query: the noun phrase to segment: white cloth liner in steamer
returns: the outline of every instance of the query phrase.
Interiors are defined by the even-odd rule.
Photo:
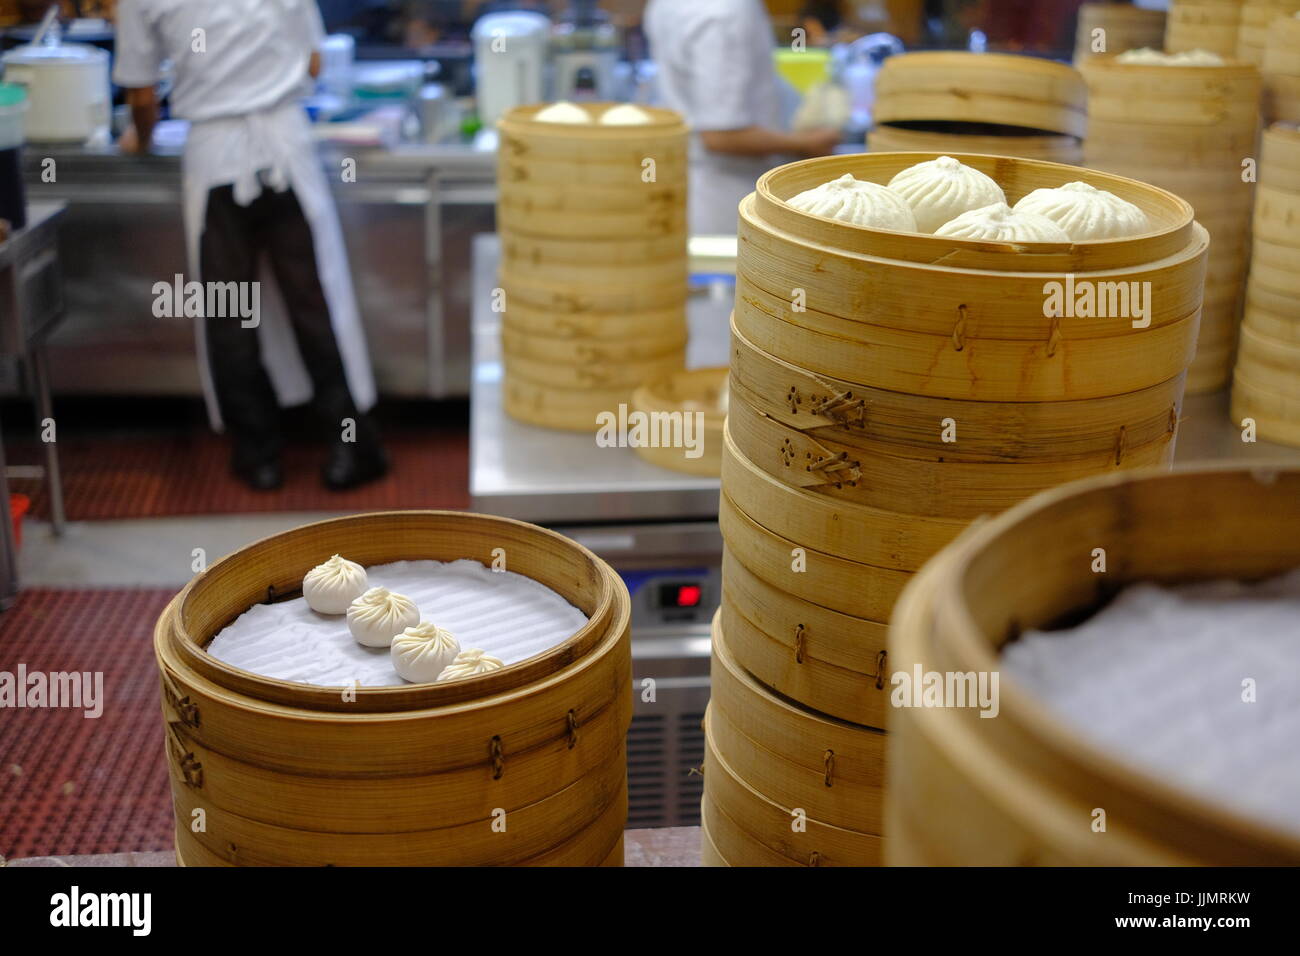
[[[1279,827],[1300,831],[1300,568],[1258,585],[1219,580],[1167,588],[1148,584],[1130,586],[1105,608],[1076,627],[1049,632],[1029,631],[1003,649],[1004,669],[1102,750],[1187,790]],[[1255,703],[1243,702],[1243,680],[1255,681]]]
[[[464,559],[447,563],[431,560],[401,561],[367,567],[368,587],[382,586],[411,598],[419,608],[422,620],[432,621],[452,632],[463,650],[479,647],[508,666],[560,645],[587,623],[587,616],[558,593],[530,578],[508,571],[494,572],[478,562]],[[267,677],[313,685],[344,686],[355,680],[358,686],[407,685],[392,667],[389,648],[362,647],[351,636],[345,615],[332,616],[314,613],[300,596],[287,601],[254,606],[216,635],[206,648],[209,653],[228,664]]]

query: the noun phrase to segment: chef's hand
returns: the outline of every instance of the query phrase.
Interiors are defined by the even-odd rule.
[[[118,139],[118,148],[121,153],[129,155],[141,155],[146,152],[140,141],[135,125],[131,124],[126,127]]]
[[[830,154],[841,141],[841,133],[839,129],[826,127],[801,131],[791,134],[795,141],[797,150],[803,157],[815,157]]]

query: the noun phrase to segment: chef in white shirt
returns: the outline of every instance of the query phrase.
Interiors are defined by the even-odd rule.
[[[690,226],[693,234],[735,234],[739,201],[753,189],[758,176],[788,158],[824,155],[839,142],[839,131],[825,128],[789,133],[781,129],[781,97],[773,56],[775,42],[772,25],[762,0],[649,0],[644,17],[644,27],[658,71],[660,89],[665,105],[684,114],[691,128]]]
[[[196,326],[200,366],[212,426],[232,435],[234,472],[252,487],[271,490],[282,483],[280,407],[312,400],[331,441],[321,476],[327,486],[342,490],[384,475],[389,464],[367,412],[375,402],[376,390],[337,214],[301,100],[319,69],[319,49],[324,33],[316,0],[121,0],[117,9],[114,81],[126,89],[134,124],[119,144],[126,153],[146,151],[159,113],[155,90],[165,60],[172,63],[171,114],[190,123],[183,160],[183,209],[190,277],[204,283],[255,283],[260,256],[267,255],[289,317],[258,316],[256,324],[238,315],[199,317]]]

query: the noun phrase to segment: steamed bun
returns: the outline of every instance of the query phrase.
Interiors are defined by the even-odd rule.
[[[560,101],[548,106],[535,114],[534,119],[541,122],[564,124],[587,124],[591,122],[591,117],[586,111],[572,103],[565,101]]]
[[[1119,238],[1141,234],[1149,230],[1150,225],[1146,215],[1139,207],[1109,192],[1098,189],[1085,182],[1075,181],[1056,188],[1043,188],[1032,191],[1015,204],[1014,211],[1033,213],[1046,217],[1062,228],[1072,241]]]
[[[836,179],[798,194],[787,201],[793,207],[805,212],[858,225],[900,231],[916,231],[916,222],[910,207],[902,196],[885,186],[857,179],[849,173]]]
[[[889,181],[889,188],[903,197],[911,208],[919,231],[932,234],[937,228],[964,213],[1006,201],[1003,191],[991,177],[948,156],[917,164],[901,171]]]
[[[1015,212],[1003,201],[982,208],[965,212],[935,230],[935,235],[966,239],[1023,242],[1069,242],[1069,237],[1062,228],[1049,219],[1031,212]]]

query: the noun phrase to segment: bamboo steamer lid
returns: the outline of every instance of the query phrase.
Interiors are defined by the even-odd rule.
[[[723,549],[723,609],[719,624],[727,632],[729,647],[739,667],[779,694],[826,714],[866,726],[883,728],[888,713],[887,696],[883,679],[886,656],[887,624],[843,614],[817,605],[770,584],[749,570],[742,556]]]
[[[877,74],[873,115],[877,123],[908,121],[970,121],[998,124],[1082,137],[1086,123],[1086,92],[1078,73],[1068,66],[1043,59],[1005,54],[954,52],[920,52],[888,57]]]
[[[858,449],[867,454],[886,444],[894,455],[930,460],[990,462],[1072,458],[1102,451],[1114,451],[1122,427],[1127,441],[1140,446],[1174,430],[1183,386],[1180,376],[1139,391],[1104,398],[1062,402],[970,402],[935,399],[866,387],[816,375],[758,349],[732,327],[732,391],[754,412],[771,420],[770,426],[783,425],[818,443]],[[960,424],[960,442],[943,441],[944,422],[947,417]]]
[[[1026,134],[1017,127],[1005,127],[1006,132],[999,134],[962,131],[975,124],[939,123],[907,125],[880,123],[867,133],[867,148],[874,152],[907,151],[922,151],[943,153],[956,152],[1011,156],[1077,165],[1082,162],[1082,146],[1078,137],[1053,134]]]
[[[213,564],[181,592],[159,619],[154,641],[162,682],[169,766],[179,821],[201,807],[207,815],[207,831],[186,839],[229,864],[359,865],[523,862],[550,859],[599,863],[612,855],[626,816],[624,737],[630,718],[629,601],[618,575],[584,549],[551,532],[519,522],[458,513],[413,511],[361,515],[313,524],[255,543]],[[276,680],[238,669],[205,653],[205,643],[251,604],[295,594],[305,572],[332,553],[344,553],[364,565],[423,558],[493,560],[493,548],[503,550],[510,568],[556,590],[588,615],[588,623],[563,644],[526,660],[469,680],[387,687],[329,688]],[[507,811],[517,837],[484,840],[496,809]],[[206,859],[193,846],[177,845],[187,864]],[[575,823],[572,807],[577,802],[590,811]]]
[[[735,776],[768,800],[783,807],[804,809],[809,819],[865,835],[880,835],[886,734],[881,731],[818,714],[779,697],[742,669],[732,656],[718,616],[713,623],[712,691],[707,728],[713,746]],[[791,816],[787,812],[783,826],[788,832]],[[752,831],[757,829],[754,821],[742,820]],[[730,862],[734,859],[723,846],[719,847]]]
[[[1228,57],[1235,56],[1240,25],[1242,0],[1170,0],[1166,22],[1165,49],[1170,52],[1185,52],[1197,49],[1203,49]]]
[[[1044,493],[973,529],[930,564],[903,598],[890,635],[890,666],[964,672],[996,669],[998,647],[1024,628],[1039,627],[1089,609],[1129,581],[1175,582],[1222,578],[1257,579],[1281,573],[1300,564],[1300,541],[1286,531],[1300,514],[1300,470],[1202,466],[1169,474],[1151,472],[1091,479]],[[998,720],[982,720],[972,708],[902,708],[891,715],[889,819],[904,818],[925,842],[905,852],[940,863],[926,848],[944,847],[943,862],[989,865],[1031,862],[1124,864],[1283,865],[1300,862],[1300,839],[1176,787],[1161,776],[1103,753],[1058,718],[1050,708],[1003,674]],[[1094,547],[1125,558],[1111,567],[1104,589],[1088,569]],[[1093,807],[1107,809],[1107,832],[1101,836],[1087,825]],[[894,832],[886,859],[893,859]],[[1196,514],[1195,530],[1185,519]]]
[[[1100,2],[1083,4],[1079,7],[1074,58],[1076,64],[1093,55],[1114,55],[1131,49],[1151,47],[1162,48],[1165,31],[1165,11],[1137,7],[1127,3]],[[1094,43],[1100,43],[1103,48],[1094,52]],[[1093,35],[1096,30],[1102,31],[1101,35]]]
[[[718,478],[721,467],[723,423],[727,413],[728,368],[722,367],[680,371],[658,376],[643,383],[632,393],[631,408],[653,422],[656,416],[665,416],[664,421],[673,421],[672,416],[679,416],[682,423],[680,434],[685,441],[685,416],[699,414],[700,430],[696,433],[699,454],[692,458],[686,446],[653,447],[646,445],[635,445],[637,455],[652,464],[680,472]]]
[[[720,828],[729,834],[723,839],[737,848],[727,847],[739,865],[840,866],[879,865],[882,854],[881,837],[829,825],[769,799],[744,780],[720,754],[714,739],[714,718],[705,712],[705,788],[710,820],[725,824]]]

